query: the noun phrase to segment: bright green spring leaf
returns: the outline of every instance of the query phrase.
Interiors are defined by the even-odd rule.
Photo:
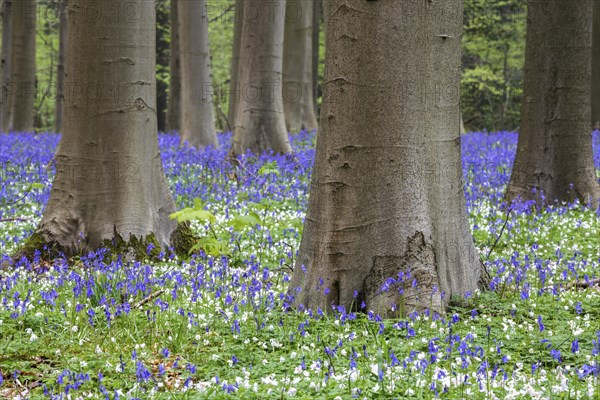
[[[253,227],[257,225],[262,225],[262,221],[258,214],[254,212],[251,212],[247,215],[239,215],[234,218],[230,221],[230,225],[237,231],[241,230],[246,227]]]

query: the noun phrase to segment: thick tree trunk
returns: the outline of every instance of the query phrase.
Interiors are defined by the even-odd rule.
[[[462,181],[459,124],[460,45],[462,29],[462,0],[433,0],[429,3],[392,1],[331,0],[331,17],[328,28],[324,100],[308,209],[298,258],[290,285],[290,292],[296,304],[313,309],[328,309],[333,304],[357,308],[364,300],[367,309],[389,315],[427,309],[442,312],[448,301],[485,288],[489,278],[477,255],[468,225]]]
[[[243,18],[243,0],[236,0],[235,5],[235,11],[234,30],[232,56],[230,64],[230,82],[228,107],[228,121],[231,128],[235,126],[236,107],[240,100],[240,90],[238,77],[239,75],[239,61],[240,57],[241,41]]]
[[[240,101],[236,107],[236,113],[233,142],[230,153],[235,156],[250,150],[256,154],[269,150],[279,153],[288,153],[292,151],[286,129],[283,109],[282,88],[282,64],[285,9],[285,0],[266,2],[255,0],[244,0],[244,5],[239,75]]]
[[[529,0],[528,7],[524,77],[524,99],[521,117],[521,126],[516,157],[506,199],[534,199],[539,205],[551,203],[556,199],[563,201],[572,201],[577,198],[585,203],[600,200],[600,192],[592,157],[592,141],[590,125],[591,77],[592,0],[565,1],[561,0]]]
[[[170,29],[171,36],[170,49],[170,58],[169,62],[170,74],[167,117],[167,122],[168,130],[173,131],[179,131],[181,118],[181,69],[180,56],[179,35],[178,12],[178,0],[170,0],[170,20],[171,24]]]
[[[208,35],[208,17],[206,7],[206,0],[178,0],[179,33],[180,41],[182,108],[181,135],[181,144],[188,144],[193,147],[200,148],[211,145],[217,147],[218,143],[214,120],[214,112],[212,98],[212,85],[210,67],[210,53]]]
[[[57,75],[56,103],[55,106],[55,132],[61,132],[62,126],[64,107],[64,102],[65,98],[64,93],[65,69],[65,58],[68,22],[68,16],[66,12],[66,8],[67,0],[60,0],[59,9],[60,22],[59,23],[59,45],[58,52]]]
[[[594,1],[593,32],[592,65],[592,126],[597,129],[600,129],[600,1]]]
[[[36,33],[36,0],[13,0],[14,14],[12,20],[12,30],[11,79],[11,86],[10,91],[15,93],[9,101],[11,106],[9,130],[22,131],[33,131],[34,125],[34,105],[36,90],[35,63]]]
[[[11,67],[11,60],[12,26],[13,0],[4,0],[2,3],[2,49],[0,65],[1,67],[1,78],[0,109],[0,129],[3,133],[8,131],[8,125],[10,117],[10,106],[8,102],[9,97],[8,95]]]
[[[299,0],[287,0],[286,6],[287,14],[285,25],[283,63],[283,103],[287,129],[291,132],[296,132],[302,129],[312,130],[318,128],[314,107],[313,76],[313,22],[314,18],[313,1]]]
[[[64,251],[69,255],[104,246],[120,245],[122,240],[129,243],[153,243],[158,247],[178,246],[181,230],[169,216],[176,208],[164,175],[157,140],[155,71],[155,10],[153,2],[139,0],[127,2],[127,18],[114,18],[114,10],[123,10],[120,0],[106,0],[93,5],[101,6],[102,18],[91,18],[85,4],[75,0],[68,0],[69,23],[66,68],[66,96],[63,132],[56,160],[56,173],[49,200],[39,227],[25,247],[31,246],[40,240]]]

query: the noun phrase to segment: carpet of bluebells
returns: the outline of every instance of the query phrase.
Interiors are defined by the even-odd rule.
[[[201,239],[199,249],[189,260],[179,260],[168,250],[160,254],[161,261],[135,260],[119,255],[106,256],[104,249],[69,261],[22,260],[10,269],[0,270],[0,398],[102,399],[241,398],[315,398],[338,399],[404,398],[552,399],[600,397],[600,212],[587,205],[557,203],[541,211],[528,202],[507,206],[502,201],[516,147],[516,133],[470,133],[463,137],[463,166],[469,219],[480,255],[492,275],[491,291],[472,295],[450,308],[445,316],[413,313],[397,320],[384,320],[370,312],[355,313],[339,308],[331,310],[288,311],[285,295],[299,244],[314,153],[314,133],[292,135],[295,157],[267,155],[233,164],[225,162],[230,135],[223,134],[221,150],[179,149],[176,135],[159,136],[165,172],[179,208],[201,206],[209,217],[192,222]],[[17,133],[0,137],[0,256],[5,260],[32,231],[41,216],[52,179],[51,160],[59,135]],[[600,169],[600,133],[594,134],[595,166]]]

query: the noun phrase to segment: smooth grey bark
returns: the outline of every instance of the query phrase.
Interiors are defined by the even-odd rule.
[[[209,21],[206,8],[206,0],[179,0],[178,8],[181,68],[181,107],[182,111],[181,122],[181,145],[187,144],[192,147],[201,148],[208,146],[218,147],[218,140],[216,134],[212,96],[212,83],[210,67],[210,52],[208,36],[208,25]]]
[[[333,304],[356,309],[364,301],[367,308],[383,315],[405,314],[414,310],[442,312],[449,301],[485,288],[490,279],[477,254],[468,225],[462,178],[459,129],[460,41],[462,30],[462,0],[432,0],[425,8],[421,2],[389,1],[331,0],[331,16],[328,28],[324,100],[308,209],[300,248],[289,291],[296,306],[327,310]]]
[[[313,87],[312,85],[313,92],[314,112],[318,120],[318,91],[319,75],[320,53],[320,32],[322,12],[322,0],[314,0],[313,19],[312,48],[312,69]]]
[[[235,5],[235,12],[233,42],[232,55],[230,63],[230,77],[228,111],[228,120],[230,128],[235,126],[236,107],[240,100],[240,89],[238,80],[239,72],[239,65],[243,17],[243,0],[236,0]]]
[[[36,87],[35,67],[36,29],[36,0],[13,0],[14,13],[12,21],[11,84],[10,92],[14,93],[9,100],[11,109],[8,129],[18,131],[33,131],[34,125],[34,106]]]
[[[593,32],[593,36],[592,43],[593,41],[592,54],[592,126],[597,129],[600,129],[600,1],[594,1]]]
[[[283,109],[282,82],[282,67],[285,0],[278,0],[267,2],[255,0],[244,0],[242,31],[238,77],[240,100],[236,106],[236,113],[233,142],[229,154],[233,156],[244,154],[248,149],[257,154],[269,150],[279,153],[288,153],[292,151],[286,129]]]
[[[139,239],[152,235],[159,246],[166,248],[172,244],[178,224],[168,217],[176,208],[164,174],[158,147],[156,114],[155,9],[153,2],[142,0],[129,1],[127,5],[137,12],[118,19],[111,17],[122,3],[118,0],[106,0],[94,4],[102,7],[102,18],[90,18],[80,0],[68,0],[69,22],[66,67],[66,95],[63,130],[59,148],[55,157],[56,173],[49,200],[36,233],[48,243],[58,244],[70,254],[97,248],[116,237],[129,241],[134,236]]]
[[[58,52],[57,75],[56,103],[55,106],[55,132],[61,132],[62,126],[64,107],[64,100],[65,62],[66,42],[67,38],[68,20],[66,9],[67,0],[60,0],[59,9],[59,43]]]
[[[518,198],[535,200],[538,205],[552,203],[556,199],[560,201],[572,201],[577,198],[585,204],[591,201],[595,206],[600,198],[600,186],[597,181],[592,155],[592,139],[590,126],[591,92],[592,0],[565,1],[561,0],[529,0],[527,20],[523,103],[521,117],[521,127],[515,161],[506,197],[509,202]]]
[[[13,0],[4,0],[2,3],[2,48],[0,64],[1,72],[0,76],[1,82],[0,105],[0,129],[3,133],[8,131],[8,124],[10,117],[10,106],[8,102],[8,95],[11,67],[11,58],[12,26]]]
[[[286,126],[289,132],[296,132],[302,129],[313,130],[318,127],[314,106],[313,75],[313,38],[314,4],[312,0],[287,0],[284,39],[283,68],[283,101]]]
[[[181,115],[180,109],[181,105],[181,64],[180,59],[179,36],[178,11],[178,0],[170,0],[170,34],[171,34],[169,62],[170,75],[168,101],[167,118],[167,126],[169,131],[180,131]]]

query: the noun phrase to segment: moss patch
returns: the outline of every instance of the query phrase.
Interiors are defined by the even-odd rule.
[[[198,239],[198,237],[194,235],[188,222],[179,223],[177,227],[171,235],[170,240],[171,245],[174,249],[176,255],[183,258],[187,258],[192,247],[194,246]]]
[[[152,233],[144,237],[137,237],[134,235],[130,235],[129,241],[126,241],[115,228],[112,239],[106,239],[102,241],[101,248],[105,248],[110,250],[110,254],[114,256],[120,254],[139,260],[142,260],[148,257],[153,258],[157,258],[161,250],[158,242],[154,234]]]
[[[32,234],[12,256],[12,263],[6,261],[1,264],[0,268],[7,269],[24,257],[29,260],[33,259],[39,250],[40,261],[51,261],[57,258],[66,257],[71,258],[84,255],[93,249],[86,245],[73,246],[68,248],[55,241],[50,239],[50,234],[38,230]],[[98,247],[108,249],[106,257],[113,257],[120,254],[133,259],[140,260],[151,258],[157,258],[162,250],[154,234],[152,233],[144,237],[131,236],[127,242],[115,228],[113,239],[104,239]],[[188,222],[180,223],[171,235],[170,242],[177,256],[187,258],[192,247],[197,241]]]
[[[23,244],[11,257],[14,264],[24,257],[29,260],[33,259],[38,251],[41,260],[45,260],[47,261],[64,256],[68,251],[56,241],[48,240],[45,233],[41,231],[35,231],[31,236],[27,238]],[[11,263],[5,262],[0,267],[4,269],[10,267]]]

